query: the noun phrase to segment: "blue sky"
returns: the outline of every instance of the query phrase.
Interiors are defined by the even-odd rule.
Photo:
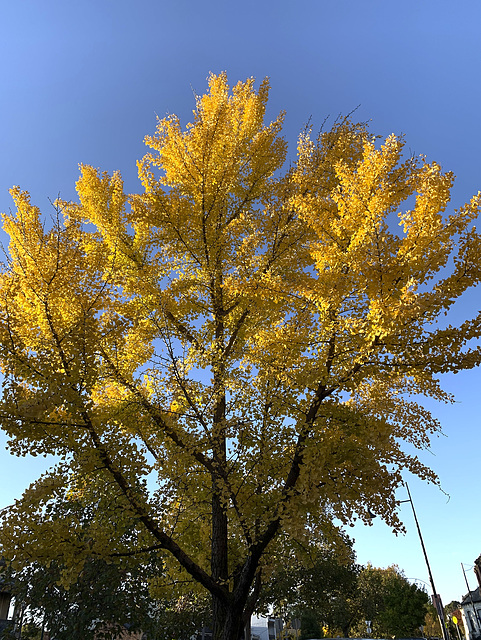
[[[371,122],[372,132],[385,136],[392,132],[405,134],[408,150],[436,161],[457,175],[452,204],[457,208],[481,188],[480,145],[481,2],[477,1],[407,0],[401,3],[382,0],[249,0],[244,2],[176,0],[83,0],[79,2],[44,0],[20,0],[0,3],[0,212],[12,207],[8,190],[14,183],[31,192],[33,201],[49,214],[49,199],[74,197],[79,162],[122,172],[128,192],[138,190],[135,163],[144,153],[143,137],[155,131],[156,117],[176,112],[186,124],[193,108],[193,94],[205,92],[209,72],[227,71],[231,84],[250,76],[271,78],[270,117],[284,108],[287,112],[285,134],[294,155],[297,134],[311,117],[314,126],[358,107],[356,118]],[[445,603],[466,593],[460,562],[469,567],[481,552],[479,496],[479,396],[481,371],[473,371],[446,377],[444,386],[455,394],[458,402],[450,406],[429,406],[442,422],[444,433],[422,457],[440,476],[445,493],[408,477],[436,583]],[[396,537],[379,521],[347,531],[355,537],[359,562],[385,566],[396,562],[409,577],[428,582],[427,573],[408,503],[400,507],[408,534]],[[45,465],[45,460],[15,459],[4,452],[0,450],[0,507],[11,502]],[[472,315],[480,308],[479,291],[464,300],[457,313]],[[468,571],[468,578],[475,587],[474,575]]]

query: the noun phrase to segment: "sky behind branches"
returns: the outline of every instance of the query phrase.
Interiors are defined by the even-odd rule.
[[[110,171],[121,170],[127,192],[139,191],[135,162],[146,153],[143,137],[154,132],[157,117],[176,112],[184,125],[191,119],[195,95],[206,92],[208,73],[227,71],[231,85],[253,75],[259,82],[268,75],[272,85],[268,116],[273,119],[280,110],[287,110],[284,131],[293,160],[297,137],[308,121],[316,131],[329,115],[328,123],[356,108],[355,119],[369,121],[373,134],[405,134],[407,153],[423,154],[457,175],[451,208],[459,207],[481,188],[481,119],[479,115],[481,56],[481,5],[480,1],[406,0],[402,3],[379,0],[248,0],[243,2],[176,0],[84,0],[77,2],[46,0],[20,0],[0,3],[0,211],[8,212],[13,203],[7,191],[14,183],[31,192],[32,200],[48,215],[54,212],[49,201],[74,198],[79,162]],[[445,388],[457,396],[454,405],[428,405],[442,423],[444,433],[421,458],[439,474],[444,492],[408,477],[437,588],[446,603],[467,593],[460,562],[468,569],[481,552],[479,500],[479,401],[481,370],[444,377]],[[407,503],[400,506],[407,533],[396,538],[377,518],[371,527],[357,526],[347,532],[355,538],[358,561],[384,567],[396,563],[412,580],[429,581],[410,508]],[[4,437],[0,453],[0,508],[13,501],[45,466],[45,460],[17,459],[4,452]],[[480,309],[479,290],[458,304],[456,316],[472,315]],[[474,574],[468,570],[468,579],[474,589]]]

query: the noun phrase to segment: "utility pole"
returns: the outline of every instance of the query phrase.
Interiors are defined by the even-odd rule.
[[[420,528],[416,513],[409,489],[408,484],[404,482],[409,498],[408,500],[399,501],[402,503],[405,502],[410,502],[422,549],[428,572],[430,582],[433,594],[432,597],[432,602],[436,609],[444,640],[450,640],[445,621],[443,607],[441,597],[436,591],[434,582],[427,554]]]
[[[479,612],[475,607],[474,602],[472,597],[472,593],[470,589],[465,571],[463,563],[461,561],[461,565],[464,577],[468,591],[468,595],[473,609],[473,613],[478,626],[478,632],[481,631],[481,622],[479,618]],[[475,628],[472,630],[476,632]],[[466,619],[467,621],[467,617],[466,615]]]

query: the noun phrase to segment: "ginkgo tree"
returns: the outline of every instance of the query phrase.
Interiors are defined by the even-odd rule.
[[[451,326],[445,317],[456,300],[481,280],[481,242],[473,224],[480,208],[480,195],[449,215],[445,214],[454,177],[432,162],[403,155],[403,139],[392,135],[380,142],[365,126],[345,119],[315,137],[305,131],[298,140],[297,159],[286,166],[287,146],[281,135],[283,114],[266,124],[267,80],[256,89],[252,78],[230,88],[225,74],[209,76],[209,92],[197,99],[192,123],[183,128],[175,115],[160,120],[155,133],[145,139],[150,151],[138,165],[142,192],[125,195],[121,178],[83,165],[77,187],[79,202],[56,201],[57,218],[46,221],[25,192],[14,187],[15,212],[4,216],[4,229],[10,237],[9,256],[0,278],[0,359],[4,379],[0,418],[14,454],[56,454],[60,464],[38,480],[3,516],[1,539],[4,553],[18,568],[33,558],[43,562],[58,558],[75,573],[87,557],[117,557],[158,549],[164,554],[163,579],[174,585],[189,579],[212,594],[214,639],[238,640],[282,541],[333,537],[333,522],[369,521],[370,510],[399,530],[395,495],[403,469],[436,482],[434,474],[403,446],[425,448],[440,425],[420,403],[422,395],[449,402],[439,383],[439,375],[479,365],[480,316]],[[92,506],[90,519],[44,517],[56,499],[80,500]]]

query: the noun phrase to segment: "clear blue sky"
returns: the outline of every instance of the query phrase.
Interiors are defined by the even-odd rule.
[[[79,163],[88,163],[109,171],[121,169],[128,191],[138,190],[135,163],[144,153],[143,136],[154,131],[157,115],[175,112],[186,122],[192,114],[193,92],[204,93],[209,72],[227,71],[232,84],[249,76],[271,78],[271,116],[284,108],[287,112],[285,132],[293,154],[297,135],[310,117],[315,125],[359,106],[355,117],[372,121],[373,133],[405,133],[408,149],[437,162],[457,175],[452,207],[460,206],[481,188],[481,116],[481,41],[479,34],[481,3],[477,0],[405,0],[401,3],[382,0],[248,0],[243,3],[217,0],[84,0],[80,1],[18,0],[0,5],[0,212],[12,207],[8,190],[14,183],[31,192],[34,202],[49,213],[49,198],[73,198]],[[443,424],[444,433],[422,457],[439,473],[446,495],[415,480],[409,481],[438,589],[446,603],[466,593],[460,562],[470,566],[481,552],[479,403],[481,371],[473,371],[446,378],[446,388],[457,395],[456,405],[431,407]],[[396,562],[410,578],[428,580],[409,504],[400,507],[408,534],[395,538],[381,522],[352,529],[359,561],[383,567]],[[0,507],[11,502],[45,465],[45,460],[15,459],[4,452],[4,438],[0,455]],[[459,314],[474,314],[480,307],[479,292],[463,301]],[[474,589],[474,574],[467,573]]]

